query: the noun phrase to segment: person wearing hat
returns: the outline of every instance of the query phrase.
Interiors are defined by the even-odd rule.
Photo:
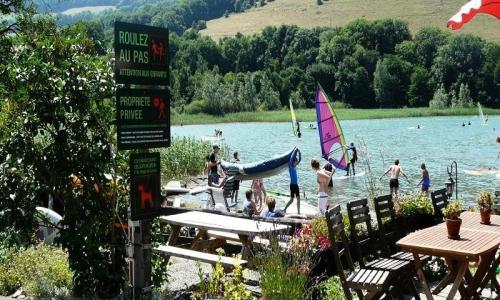
[[[212,151],[209,156],[209,160],[208,165],[209,169],[208,180],[208,185],[217,184],[219,183],[218,165],[220,164],[220,160],[217,159],[217,152],[218,154],[220,147],[216,144],[215,143],[212,147]]]

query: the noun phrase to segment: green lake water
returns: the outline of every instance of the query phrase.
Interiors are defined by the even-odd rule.
[[[400,180],[401,192],[418,191],[417,185],[420,179],[420,163],[426,163],[431,179],[431,190],[443,188],[448,176],[446,170],[453,160],[458,163],[458,195],[469,205],[473,205],[475,197],[482,190],[494,191],[495,187],[500,187],[500,178],[494,175],[474,176],[466,174],[464,170],[473,170],[482,167],[489,167],[500,169],[500,160],[496,157],[500,149],[500,144],[496,143],[496,136],[500,136],[500,116],[491,116],[487,125],[481,125],[478,117],[470,116],[461,117],[441,117],[365,120],[341,121],[347,143],[354,142],[358,149],[359,160],[356,172],[367,171],[364,165],[365,157],[369,158],[372,173],[376,178],[378,194],[387,194],[389,190],[389,174],[378,182],[378,178],[391,165],[396,158],[400,160],[400,165],[409,177],[411,184],[404,180]],[[200,138],[212,135],[215,128],[223,130],[224,144],[232,150],[238,150],[243,163],[263,160],[285,152],[297,145],[302,151],[302,163],[298,166],[299,186],[306,194],[307,202],[316,206],[315,196],[317,189],[315,173],[310,166],[310,159],[321,159],[318,130],[305,128],[308,123],[301,123],[303,137],[299,139],[292,134],[291,123],[233,123],[225,124],[178,126],[172,127],[172,136],[184,136]],[[367,196],[367,175],[344,180],[335,180],[330,192],[330,202],[335,203],[344,203]],[[265,179],[264,183],[267,189],[276,192],[289,194],[289,175],[286,171],[277,176]],[[471,125],[462,127],[462,123],[471,121]],[[249,186],[252,182],[243,182],[242,186]],[[361,149],[364,142],[366,150]],[[423,128],[417,129],[417,124]]]

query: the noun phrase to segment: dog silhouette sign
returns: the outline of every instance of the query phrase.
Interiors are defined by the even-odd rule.
[[[140,153],[138,154],[132,154],[130,158],[131,184],[130,192],[131,208],[131,220],[139,220],[150,219],[159,215],[161,207],[160,192],[160,153]]]

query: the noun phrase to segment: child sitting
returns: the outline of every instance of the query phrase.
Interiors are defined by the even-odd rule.
[[[281,210],[275,210],[276,203],[274,199],[275,198],[269,197],[266,198],[266,203],[268,207],[269,208],[265,211],[263,216],[266,217],[270,218],[279,217],[284,217],[285,215],[285,213]]]
[[[246,197],[246,201],[243,208],[243,213],[251,217],[254,215],[259,215],[261,212],[261,210],[257,208],[256,204],[252,199],[252,197],[253,193],[251,189],[247,189],[245,193]]]

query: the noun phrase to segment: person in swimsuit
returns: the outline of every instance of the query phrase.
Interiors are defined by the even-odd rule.
[[[352,156],[350,162],[347,167],[347,172],[346,176],[350,176],[350,170],[352,167],[352,175],[355,176],[355,164],[357,161],[358,160],[356,146],[355,148],[354,143],[351,143],[349,147],[346,148],[346,150],[351,150],[352,152]]]
[[[398,195],[399,187],[399,175],[403,175],[407,180],[409,183],[409,180],[407,176],[399,165],[399,161],[400,160],[396,159],[393,165],[381,176],[379,180],[381,180],[387,173],[391,172],[390,187],[391,195],[395,197],[399,196]]]
[[[316,171],[318,186],[319,186],[318,191],[318,210],[319,214],[323,215],[327,211],[329,206],[328,201],[328,196],[327,192],[332,173],[324,169],[320,169],[320,164],[316,159],[311,160],[311,165],[312,169]]]
[[[254,179],[252,182],[251,188],[254,197],[255,203],[259,203],[259,207],[262,208],[262,205],[263,199],[266,199],[267,195],[266,191],[264,187],[263,180],[262,178],[258,179]]]
[[[427,171],[426,166],[423,162],[421,165],[422,172],[421,179],[418,185],[419,187],[420,185],[420,190],[421,194],[428,196],[429,189],[430,185],[430,178],[428,170]]]
[[[288,164],[290,177],[290,199],[286,205],[284,211],[286,212],[287,208],[293,203],[294,196],[297,198],[297,213],[300,214],[300,192],[298,184],[297,166],[301,160],[301,153],[299,149],[300,148],[296,148],[291,155],[290,160]]]
[[[297,120],[296,124],[297,128],[297,134],[298,138],[301,138],[300,125],[300,124]]]

